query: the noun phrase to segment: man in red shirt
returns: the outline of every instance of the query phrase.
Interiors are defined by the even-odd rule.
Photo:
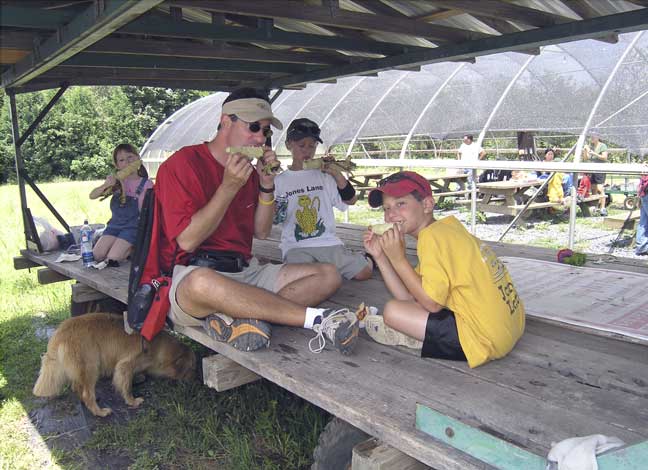
[[[267,94],[248,88],[234,91],[224,100],[216,135],[210,142],[181,148],[161,165],[156,177],[155,191],[161,207],[161,219],[160,258],[164,270],[173,270],[169,317],[174,323],[186,326],[203,326],[214,339],[227,343],[240,350],[249,351],[268,346],[270,337],[270,323],[314,329],[319,346],[310,350],[322,351],[327,337],[344,355],[350,353],[357,339],[358,323],[355,313],[345,309],[334,310],[305,307],[321,303],[339,288],[341,279],[334,265],[322,264],[260,265],[251,253],[253,236],[264,240],[271,231],[274,208],[274,173],[263,169],[277,164],[277,156],[268,146],[254,167],[242,153],[229,153],[229,148],[247,146],[262,147],[272,133],[270,125],[282,129],[282,123],[273,115]]]

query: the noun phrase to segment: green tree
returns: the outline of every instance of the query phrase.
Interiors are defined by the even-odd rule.
[[[131,104],[132,111],[139,133],[146,138],[169,116],[187,104],[192,102],[208,94],[207,92],[203,92],[191,90],[160,88],[146,87],[122,86],[124,92]]]

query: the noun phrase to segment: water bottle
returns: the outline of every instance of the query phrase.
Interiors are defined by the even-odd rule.
[[[80,250],[84,267],[88,267],[92,266],[94,262],[92,242],[92,238],[93,230],[86,219],[80,230]]]

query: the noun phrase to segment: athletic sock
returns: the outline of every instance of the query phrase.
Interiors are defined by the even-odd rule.
[[[323,313],[326,309],[319,308],[315,308],[307,307],[306,310],[304,325],[304,328],[308,329],[312,329],[314,324],[317,324],[321,323],[321,318]]]

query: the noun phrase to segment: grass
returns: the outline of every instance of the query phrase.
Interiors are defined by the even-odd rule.
[[[0,260],[0,291],[3,301],[0,307],[0,434],[0,470],[46,468],[85,469],[110,461],[120,461],[111,468],[150,469],[174,468],[281,469],[304,469],[310,467],[312,453],[320,433],[329,419],[328,414],[269,382],[259,381],[228,392],[218,393],[197,382],[188,384],[166,380],[149,380],[135,387],[135,394],[146,398],[146,402],[125,421],[111,418],[99,420],[89,440],[75,448],[58,448],[55,435],[34,436],[33,412],[44,404],[30,394],[38,373],[41,354],[46,350],[46,341],[36,335],[37,329],[55,326],[69,316],[70,282],[62,282],[43,286],[37,283],[34,272],[13,270],[12,258],[25,246],[17,186],[0,186],[1,215],[0,244],[4,256]],[[81,224],[86,217],[91,223],[105,222],[109,217],[108,202],[89,201],[87,194],[98,182],[59,182],[39,186],[69,224]],[[28,189],[28,202],[33,214],[55,221],[43,204]],[[69,392],[62,399],[76,404],[76,398]],[[206,353],[196,346],[200,354]]]

